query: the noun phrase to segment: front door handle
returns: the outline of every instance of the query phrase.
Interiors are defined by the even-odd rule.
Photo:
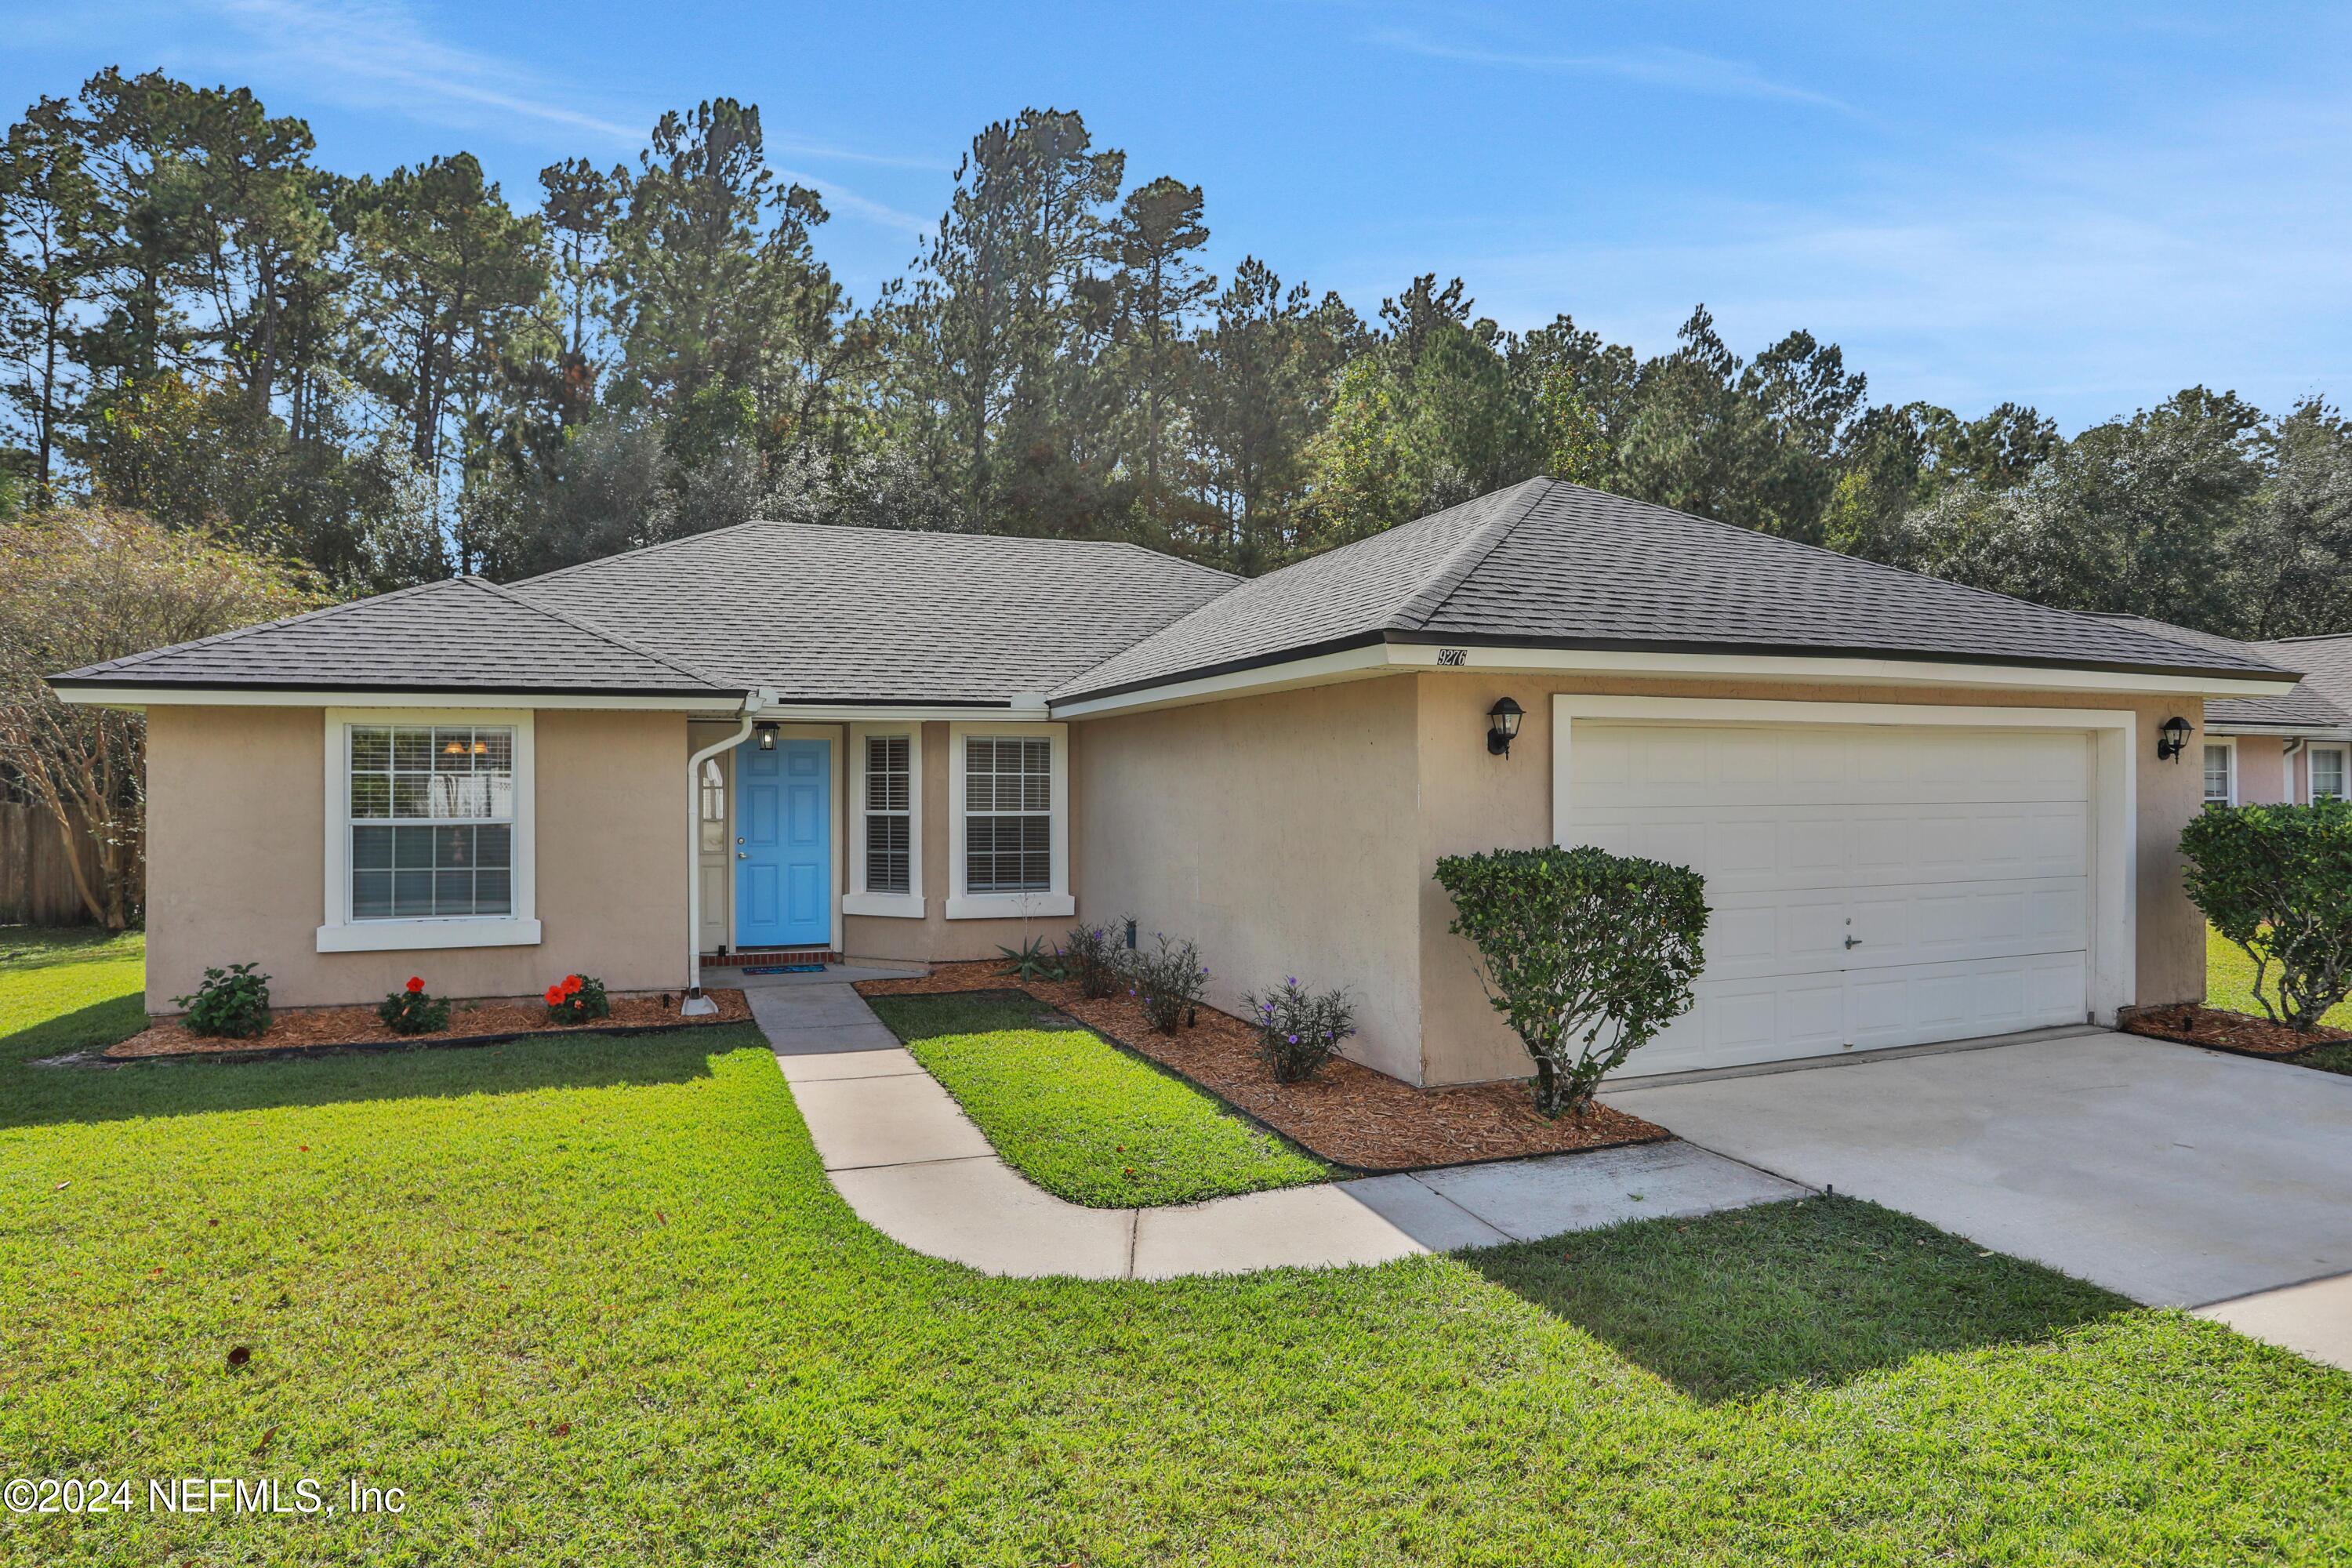
[[[746,851],[738,850],[738,859],[748,859],[748,855]]]
[[[1849,950],[1862,944],[1862,939],[1849,934],[1844,939],[1844,947]]]

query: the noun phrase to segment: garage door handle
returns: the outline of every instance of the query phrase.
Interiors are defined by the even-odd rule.
[[[1849,934],[1844,938],[1844,947],[1849,950],[1862,944],[1862,939]]]

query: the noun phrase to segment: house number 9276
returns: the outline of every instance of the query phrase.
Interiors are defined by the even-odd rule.
[[[1437,652],[1437,663],[1442,667],[1462,667],[1466,665],[1467,648],[1440,647]]]

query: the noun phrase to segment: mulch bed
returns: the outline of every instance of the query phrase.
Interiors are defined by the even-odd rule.
[[[2264,1017],[2195,1005],[2168,1005],[2124,1010],[2117,1020],[2125,1031],[2221,1051],[2272,1059],[2290,1058],[2318,1046],[2352,1039],[2352,1031],[2325,1026],[2305,1035]]]
[[[1300,1084],[1278,1084],[1257,1052],[1255,1030],[1239,1019],[1202,1005],[1196,1025],[1167,1037],[1152,1027],[1137,1004],[1124,995],[1088,1001],[1074,984],[1017,981],[995,960],[938,965],[927,977],[856,982],[856,992],[872,996],[1018,989],[1197,1085],[1329,1163],[1359,1171],[1393,1172],[1656,1142],[1671,1136],[1664,1129],[1596,1102],[1585,1117],[1547,1120],[1535,1111],[1526,1085],[1507,1082],[1423,1090],[1345,1058],[1335,1058],[1314,1079]]]
[[[259,1058],[346,1050],[491,1044],[532,1036],[570,1036],[638,1033],[750,1021],[752,1013],[740,989],[705,989],[719,1009],[715,1016],[680,1018],[675,993],[613,995],[610,1018],[584,1026],[551,1026],[544,1005],[536,998],[497,998],[454,1003],[448,1026],[436,1032],[400,1035],[383,1026],[372,1006],[277,1009],[268,1028],[259,1037],[227,1038],[197,1036],[176,1020],[157,1023],[102,1053],[102,1060],[116,1060],[190,1056]]]

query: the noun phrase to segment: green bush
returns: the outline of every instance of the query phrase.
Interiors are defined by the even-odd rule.
[[[1082,924],[1070,929],[1065,938],[1060,955],[1068,978],[1076,984],[1083,996],[1092,1000],[1110,996],[1118,990],[1121,977],[1121,952],[1114,928]]]
[[[261,1036],[269,1026],[272,1016],[268,987],[269,975],[254,973],[258,964],[250,963],[207,969],[196,993],[173,998],[174,1005],[185,1009],[184,1026],[202,1036],[245,1038]]]
[[[1158,1031],[1172,1035],[1181,1026],[1195,1020],[1196,1008],[1204,993],[1209,971],[1201,963],[1197,944],[1190,940],[1173,943],[1165,934],[1155,933],[1155,950],[1148,954],[1139,950],[1130,955],[1127,967],[1131,991],[1150,1023]]]
[[[379,1019],[396,1034],[420,1035],[446,1028],[450,1012],[449,1001],[430,996],[421,977],[411,976],[403,990],[389,994],[377,1009]]]
[[[610,1016],[611,1009],[604,984],[599,978],[573,973],[549,987],[543,996],[551,1021],[560,1025],[577,1025]]]
[[[1000,944],[1000,952],[1007,963],[1001,974],[1018,977],[1022,982],[1058,981],[1064,978],[1064,969],[1058,953],[1046,946],[1043,937],[1033,937],[1026,940],[1017,948]]]
[[[2304,1032],[2316,1029],[2327,1012],[2352,993],[2352,802],[2326,799],[2305,805],[2254,805],[2209,808],[2191,821],[2180,836],[2188,893],[2218,932],[2244,950],[2255,966],[2252,991],[2271,1019]],[[2264,984],[2276,966],[2275,984]]]
[[[1702,876],[1685,868],[1583,847],[1494,851],[1440,858],[1435,874],[1457,908],[1449,930],[1474,942],[1480,952],[1479,976],[1491,1004],[1517,1034],[1536,1063],[1536,1107],[1549,1117],[1569,1110],[1581,1116],[1600,1080],[1692,1004],[1692,983],[1704,963],[1702,942],[1708,914]]]
[[[1343,991],[1336,989],[1319,994],[1308,993],[1295,976],[1286,978],[1283,987],[1246,998],[1249,1020],[1257,1030],[1260,1053],[1279,1083],[1299,1082],[1313,1077],[1336,1052],[1340,1041],[1356,1034],[1353,1009]]]

